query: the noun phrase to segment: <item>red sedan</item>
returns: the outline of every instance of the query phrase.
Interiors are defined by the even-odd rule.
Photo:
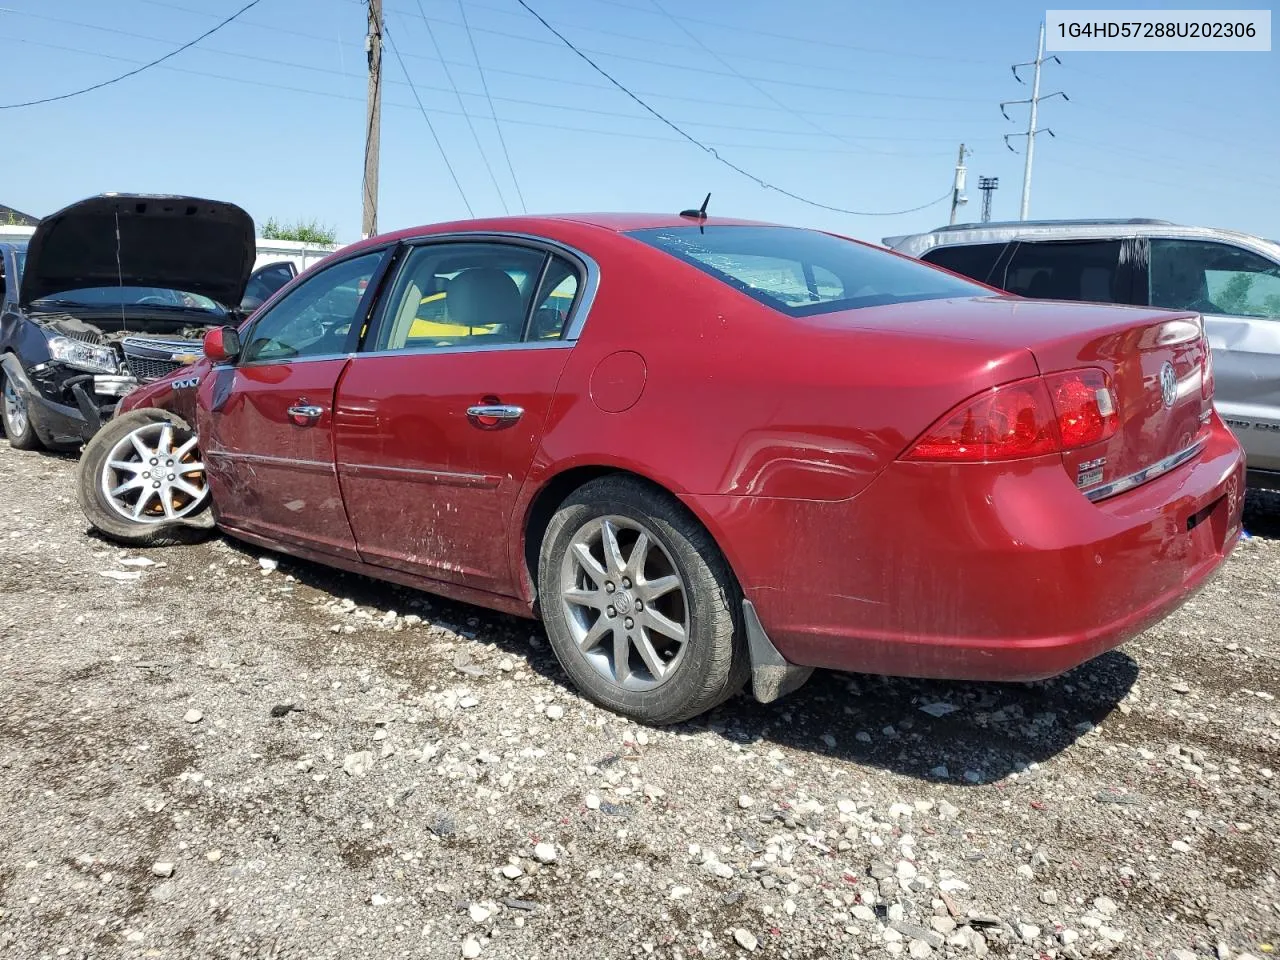
[[[354,244],[296,278],[240,328],[211,331],[200,363],[130,395],[84,456],[80,501],[97,527],[124,541],[142,542],[210,507],[219,528],[253,544],[510,613],[541,617],[563,668],[591,700],[645,722],[670,722],[702,713],[750,683],[762,701],[792,690],[816,667],[923,677],[1021,681],[1055,675],[1125,641],[1175,609],[1221,565],[1239,537],[1244,464],[1240,447],[1214,411],[1210,353],[1197,314],[1019,299],[875,247],[821,232],[737,221],[649,215],[578,215],[469,221],[412,229]]]

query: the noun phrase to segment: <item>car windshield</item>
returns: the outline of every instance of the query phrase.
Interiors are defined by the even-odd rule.
[[[990,291],[919,262],[817,231],[784,226],[722,226],[654,228],[632,231],[628,235],[692,265],[762,303],[788,315],[799,317],[850,309],[926,300],[990,295]]]
[[[63,291],[35,302],[73,303],[78,305],[108,307],[129,306],[152,306],[202,310],[219,314],[225,313],[224,309],[210,298],[192,293],[164,288],[124,286],[83,288]]]

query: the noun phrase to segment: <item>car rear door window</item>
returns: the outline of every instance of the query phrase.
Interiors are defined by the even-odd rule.
[[[291,360],[342,353],[369,283],[384,255],[383,250],[335,263],[302,282],[267,311],[252,327],[241,359],[242,363]]]
[[[1151,305],[1220,315],[1280,319],[1280,265],[1255,253],[1227,244],[1208,241],[1158,238],[1151,241],[1149,288]]]
[[[560,339],[578,292],[578,269],[563,258],[536,247],[490,242],[451,242],[414,246],[404,258],[368,351],[430,350],[515,345],[523,342]]]
[[[526,339],[531,342],[537,342],[562,339],[566,332],[568,323],[577,299],[580,284],[577,268],[564,257],[552,255],[547,264],[537,296]]]
[[[922,260],[984,283],[991,283],[996,264],[1003,252],[1008,248],[1008,244],[998,243],[994,244],[974,244],[943,246],[929,251],[921,256]]]
[[[1041,242],[1013,241],[1016,245],[1001,276],[992,282],[1006,291],[1030,298],[1117,303],[1129,302],[1128,273],[1121,265],[1121,240],[1089,240]]]

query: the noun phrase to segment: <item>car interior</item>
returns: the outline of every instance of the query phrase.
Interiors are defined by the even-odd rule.
[[[530,340],[558,339],[562,335],[577,285],[576,270],[565,260],[553,256],[543,276],[544,253],[526,248],[505,247],[481,248],[471,244],[466,251],[454,253],[423,248],[407,262],[389,303],[398,304],[377,340],[376,350],[423,349],[510,344]],[[525,325],[536,284],[543,292],[525,331]]]

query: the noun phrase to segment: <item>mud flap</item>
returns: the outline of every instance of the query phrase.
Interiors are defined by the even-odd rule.
[[[787,661],[774,646],[765,632],[753,604],[748,600],[743,600],[743,610],[751,667],[752,692],[755,699],[762,703],[770,703],[794,691],[803,685],[813,672],[813,668],[798,666]]]

